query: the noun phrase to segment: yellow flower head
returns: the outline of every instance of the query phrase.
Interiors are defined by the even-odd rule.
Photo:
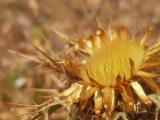
[[[86,39],[80,40],[76,43],[74,47],[76,51],[80,51],[84,53],[89,54],[89,58],[86,60],[86,64],[81,67],[77,65],[77,69],[79,69],[78,75],[81,80],[72,85],[72,86],[61,94],[60,97],[72,104],[73,103],[78,102],[83,110],[91,97],[94,101],[94,109],[95,113],[100,114],[103,109],[110,115],[114,110],[115,104],[116,92],[120,93],[121,97],[122,97],[123,111],[130,112],[134,111],[135,96],[134,98],[132,93],[135,93],[141,102],[146,105],[150,105],[152,102],[148,97],[140,84],[141,81],[148,86],[152,90],[157,93],[159,93],[160,88],[155,78],[157,78],[160,74],[149,72],[150,68],[160,67],[160,62],[158,61],[159,57],[157,57],[158,53],[160,50],[160,43],[159,41],[151,46],[147,46],[147,42],[151,34],[152,28],[148,29],[144,37],[141,41],[129,36],[126,30],[122,27],[112,31],[108,31],[108,35],[102,30],[98,30],[95,35],[91,35]]]
[[[136,68],[138,68],[142,62],[143,60],[144,53],[143,48],[139,45],[137,41],[130,40],[130,41],[125,39],[117,38],[117,40],[109,41],[105,41],[101,47],[97,50],[95,52],[89,59],[87,62],[86,67],[82,70],[83,74],[86,74],[87,74],[89,78],[86,78],[85,77],[86,75],[83,77],[83,80],[90,80],[88,79],[90,78],[103,86],[114,86],[116,82],[116,79],[118,75],[122,77],[126,77],[126,79],[130,79],[132,77],[131,72],[132,72],[130,62],[130,60],[134,61],[134,64]]]

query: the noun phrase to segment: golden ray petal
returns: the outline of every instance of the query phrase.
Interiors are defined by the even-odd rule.
[[[106,31],[104,31],[101,29],[99,29],[96,33],[96,35],[100,37],[102,42],[109,40],[109,38],[105,32]]]
[[[149,68],[154,67],[159,67],[160,66],[160,62],[149,62],[147,63],[143,63],[142,66],[141,64],[139,69]]]
[[[159,87],[158,83],[154,82],[156,81],[151,78],[148,78],[142,77],[142,81],[152,89],[152,91],[157,92],[155,93],[160,93],[160,85]]]
[[[124,108],[126,112],[129,112],[134,111],[134,100],[132,92],[129,86],[127,85],[125,86],[121,86],[121,91],[120,92],[124,103],[124,107],[126,108]]]
[[[146,33],[140,43],[141,46],[145,46],[145,45],[151,36],[153,32],[153,28],[149,27],[151,28],[148,28]]]
[[[82,40],[78,40],[78,41],[75,45],[74,47],[75,49],[83,52],[88,54],[92,54],[93,50],[92,52],[93,47],[92,42],[91,43],[90,39],[80,39]]]
[[[152,56],[154,54],[158,53],[160,51],[160,47],[157,48],[149,51],[148,50],[145,54],[145,58]]]
[[[110,41],[119,40],[119,39],[123,40],[127,40],[130,39],[129,33],[128,32],[124,26],[121,26],[117,27],[117,28],[113,30],[109,29],[108,31],[109,33],[108,32],[109,36]]]
[[[102,43],[103,42],[107,40],[107,36],[103,30],[99,29],[96,34],[97,35],[90,35],[87,39],[83,39],[79,40],[78,41],[75,45],[76,46],[74,46],[76,50],[79,50],[85,53],[89,54],[93,54],[94,49],[101,47]]]
[[[95,87],[87,86],[88,87],[84,87],[82,91],[80,97],[81,95],[79,102],[80,100],[80,103],[81,109],[85,109],[83,108],[85,107],[87,103],[89,98],[92,97],[97,89]]]
[[[155,78],[160,76],[160,74],[150,73],[142,71],[139,71],[135,73],[135,75],[145,77],[151,78]]]
[[[114,88],[110,87],[106,87],[102,89],[102,91],[103,103],[104,107],[109,115],[110,116],[111,115],[113,110],[114,110],[115,104],[115,92]]]
[[[147,51],[151,51],[160,47],[160,36],[157,41],[159,42],[157,42],[147,49]]]
[[[59,95],[60,98],[66,97],[72,94],[77,88],[77,87],[81,86],[83,86],[77,83],[76,83],[74,84],[73,84],[66,90]]]
[[[140,84],[136,81],[135,82],[131,82],[130,84],[133,89],[138,97],[144,104],[149,105],[152,103],[150,99],[148,98]]]
[[[124,26],[121,26],[116,29],[117,37],[118,39],[127,40],[130,38],[128,31]]]
[[[102,94],[100,90],[99,89],[95,92],[94,97],[94,110],[96,114],[100,114],[100,110],[102,109]]]
[[[83,87],[82,85],[78,85],[74,91],[73,93],[68,96],[68,101],[75,102],[77,102],[80,97]]]
[[[92,44],[93,46],[92,50],[96,48],[100,48],[102,43],[101,44],[102,40],[100,36],[95,36],[91,35],[90,34],[89,39],[92,40]]]

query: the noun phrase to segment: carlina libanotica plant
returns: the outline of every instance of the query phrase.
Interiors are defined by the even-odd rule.
[[[72,76],[71,79],[75,78],[72,82],[69,88],[60,93],[57,97],[63,104],[64,106],[76,104],[81,111],[86,110],[88,106],[92,106],[92,112],[98,116],[104,113],[111,119],[112,115],[116,111],[115,109],[120,102],[120,112],[132,113],[136,112],[135,108],[135,104],[138,100],[143,106],[150,107],[153,102],[148,96],[145,91],[144,86],[152,93],[159,95],[160,90],[160,86],[157,80],[160,75],[156,69],[160,67],[160,42],[159,38],[154,44],[149,43],[150,37],[152,32],[152,28],[149,28],[143,38],[139,40],[133,36],[130,36],[128,32],[125,28],[121,26],[115,29],[106,31],[99,29],[97,31],[94,35],[89,35],[89,37],[75,41],[75,43],[71,44],[69,50],[65,54],[63,60],[63,65],[60,59],[58,60],[51,57],[53,56],[48,56],[43,50],[35,46],[43,55],[49,59],[48,61],[38,60],[38,57],[35,61],[42,65],[46,66],[46,65],[58,72],[63,72],[64,74],[68,74],[68,76]],[[55,105],[55,99],[38,106],[36,110],[40,113],[44,113],[43,111],[49,108],[50,106]],[[86,57],[82,58],[77,57],[76,54],[82,54]]]

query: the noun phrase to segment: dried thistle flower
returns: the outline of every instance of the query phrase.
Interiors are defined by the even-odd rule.
[[[57,97],[66,104],[71,105],[75,103],[79,103],[79,108],[82,110],[86,108],[87,104],[93,104],[94,106],[93,110],[98,116],[104,112],[111,116],[114,111],[116,102],[119,101],[122,103],[122,109],[121,111],[130,113],[135,111],[134,106],[136,99],[135,94],[142,104],[149,106],[153,103],[152,102],[147,95],[141,83],[143,83],[156,94],[159,94],[160,90],[160,87],[156,80],[160,75],[156,70],[150,70],[156,68],[160,66],[159,57],[160,45],[160,41],[158,41],[154,44],[150,46],[147,43],[150,37],[152,30],[150,27],[141,41],[139,41],[134,37],[130,36],[127,31],[123,26],[112,31],[108,31],[108,34],[101,29],[97,31],[95,35],[90,35],[87,39],[79,40],[71,47],[73,52],[81,52],[84,54],[88,54],[88,57],[82,60],[76,58],[70,58],[71,56],[67,54],[62,64],[52,59],[46,55],[50,59],[50,63],[46,63],[52,68],[59,72],[64,72],[69,75],[76,79],[74,83],[66,90]],[[122,100],[119,99],[116,95],[118,92],[121,96]],[[39,50],[42,54],[46,54],[43,51]],[[90,100],[94,101],[94,105],[91,101]],[[44,64],[45,62],[38,62]]]
[[[93,97],[94,103],[94,110],[96,114],[100,114],[101,111],[104,107],[109,116],[114,111],[115,105],[115,100],[116,96],[115,92],[120,92],[123,102],[123,111],[130,112],[134,111],[134,103],[133,91],[142,103],[149,106],[152,102],[147,96],[145,92],[139,82],[144,82],[146,86],[147,86],[155,92],[159,93],[160,88],[158,84],[154,78],[160,77],[160,74],[151,72],[150,73],[149,69],[159,67],[160,63],[157,56],[160,50],[160,41],[151,46],[147,46],[146,44],[150,37],[152,30],[153,29],[149,28],[145,36],[140,42],[133,37],[130,37],[125,28],[121,27],[111,33],[107,35],[103,30],[98,30],[96,35],[91,35],[88,39],[84,39],[75,44],[75,48],[86,53],[90,54],[90,57],[86,60],[86,64],[83,65],[83,67],[79,68],[79,73],[78,75],[81,80],[72,85],[69,89],[61,93],[60,97],[61,97],[70,102],[70,103],[79,102],[81,109],[85,108],[86,104],[88,103],[90,98]]]

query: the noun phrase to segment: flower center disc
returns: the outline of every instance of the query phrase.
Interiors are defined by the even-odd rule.
[[[126,79],[130,79],[131,75],[131,67],[129,59],[131,59],[134,63],[136,69],[141,63],[143,59],[143,51],[142,47],[140,47],[139,43],[135,41],[123,40],[116,40],[114,41],[108,41],[104,43],[103,44],[99,49],[94,51],[93,55],[91,56],[87,62],[86,66],[83,68],[82,73],[82,79],[85,81],[90,81],[91,79],[95,81],[101,85],[106,86],[114,85],[116,82],[116,78],[119,74],[122,77],[126,76]]]

